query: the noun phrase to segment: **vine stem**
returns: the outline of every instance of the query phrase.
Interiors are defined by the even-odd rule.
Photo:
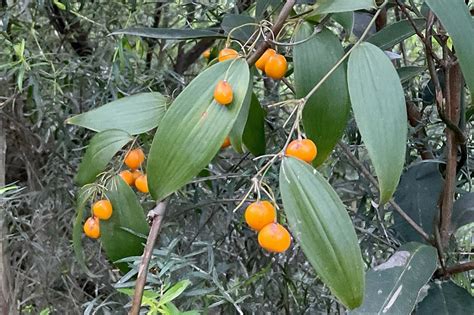
[[[129,314],[134,315],[138,315],[140,310],[143,293],[147,275],[148,271],[149,264],[154,246],[162,224],[163,218],[166,212],[167,202],[163,201],[158,203],[157,203],[156,207],[149,211],[147,216],[151,224],[151,228],[147,240],[141,262],[140,263],[136,282],[135,287],[131,310]]]

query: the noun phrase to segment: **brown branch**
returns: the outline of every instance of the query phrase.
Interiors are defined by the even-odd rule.
[[[163,201],[158,203],[154,209],[150,210],[147,216],[151,223],[151,228],[147,240],[141,262],[139,267],[138,274],[135,287],[134,294],[132,301],[132,306],[131,310],[129,314],[134,315],[138,315],[140,310],[142,298],[148,270],[149,263],[152,255],[152,251],[154,247],[156,240],[160,230],[162,221],[166,211],[167,201]]]
[[[348,146],[342,142],[339,142],[338,145],[344,154],[361,173],[379,190],[379,186],[377,180],[373,177],[369,170],[353,155]],[[418,233],[429,243],[431,244],[432,242],[429,235],[405,212],[401,208],[392,198],[389,203],[402,218],[406,220],[409,225]]]
[[[428,144],[423,140],[427,138],[426,130],[423,125],[422,120],[422,114],[413,102],[406,100],[406,106],[409,124],[415,129],[415,133],[416,141],[415,145],[418,152],[423,160],[434,159],[434,156],[431,150],[428,146]]]
[[[272,28],[272,33],[276,35],[279,33],[282,28],[292,9],[295,4],[296,0],[287,0],[275,22]],[[262,41],[256,49],[254,53],[250,55],[247,59],[248,65],[253,65],[260,57],[270,46],[270,42],[266,40]]]
[[[212,46],[215,41],[216,40],[207,38],[199,41],[189,50],[180,57],[178,59],[174,67],[174,71],[179,74],[183,74],[197,59],[201,57],[202,53],[207,49]]]
[[[146,41],[148,45],[148,47],[146,55],[146,61],[147,69],[151,69],[151,64],[153,57],[153,53],[156,46],[157,41],[153,39],[147,38]],[[155,8],[153,26],[151,27],[155,28],[159,27],[159,26],[161,19],[163,4],[159,2],[157,2],[155,6]]]
[[[442,268],[439,268],[436,272],[435,277],[444,277],[464,272],[472,270],[474,270],[474,261],[469,261],[471,262],[460,263],[446,268],[444,272]]]

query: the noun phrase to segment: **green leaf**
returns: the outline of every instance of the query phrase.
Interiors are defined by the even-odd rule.
[[[82,268],[89,277],[94,278],[99,277],[88,270],[85,259],[82,245],[83,225],[84,215],[84,211],[88,201],[92,198],[93,190],[87,187],[82,187],[78,193],[76,203],[76,218],[74,222],[73,229],[73,249],[75,253],[76,259]]]
[[[362,303],[364,288],[364,271],[361,253],[356,235],[350,218],[341,200],[323,176],[308,164],[295,158],[284,158],[280,171],[280,188],[285,212],[293,235],[301,246],[308,260],[326,285],[330,288],[332,293],[346,306],[351,309],[357,307]]]
[[[340,66],[307,102],[303,111],[303,124],[307,137],[315,142],[319,153],[313,163],[316,167],[321,165],[329,156],[342,135],[346,126],[350,110],[350,104],[347,86],[345,66]],[[297,97],[304,97],[319,82],[344,54],[343,48],[338,38],[327,28],[312,37],[313,27],[306,23],[300,26],[296,34],[296,41],[301,41],[312,35],[311,39],[294,47],[293,53],[294,57],[294,65],[295,87]]]
[[[113,129],[111,130],[107,130],[97,133],[91,140],[84,156],[82,160],[75,178],[75,182],[80,186],[93,182],[98,174],[102,172],[113,157],[125,144],[132,140],[132,137],[126,132],[122,130]]]
[[[256,17],[259,18],[263,17],[263,16],[268,8],[271,7],[277,6],[280,2],[279,0],[257,0],[255,12],[256,12]]]
[[[333,19],[343,27],[346,34],[345,35],[346,38],[349,38],[352,33],[352,31],[354,24],[354,13],[352,12],[339,12],[341,13],[336,13],[331,16],[332,18]]]
[[[322,14],[331,13],[352,11],[366,9],[370,9],[375,8],[374,0],[353,0],[349,1],[345,0],[318,0],[316,6],[315,10],[316,14]]]
[[[474,193],[465,193],[457,200],[455,202],[453,206],[452,217],[452,228],[455,230],[459,229],[459,228],[468,224],[474,223]]]
[[[411,66],[405,66],[407,67],[402,67],[397,69],[397,72],[400,78],[401,83],[403,84],[420,74],[426,69],[425,67]]]
[[[451,36],[454,46],[465,80],[470,89],[471,93],[474,94],[474,58],[471,57],[474,50],[474,24],[464,0],[453,0],[449,1],[441,0],[426,0],[425,2],[436,15],[446,29],[449,35]]]
[[[204,38],[226,38],[226,36],[215,31],[202,29],[183,29],[161,28],[137,27],[133,27],[131,28],[123,29],[112,32],[111,35],[130,35],[143,37],[148,38],[162,39],[179,40],[199,39]]]
[[[229,134],[229,136],[233,149],[239,153],[243,153],[242,143],[242,139],[245,126],[248,119],[251,100],[252,98],[253,77],[251,74],[249,78],[249,83],[246,95],[237,118]]]
[[[416,311],[416,315],[444,315],[467,314],[471,314],[474,309],[474,297],[470,295],[467,291],[450,281],[442,282],[437,281],[431,284],[427,295],[418,305]]]
[[[139,234],[146,236],[148,234],[149,228],[142,208],[135,194],[128,184],[117,175],[112,178],[108,184],[106,193],[107,197],[112,203],[113,211],[112,216],[107,220],[100,220],[101,237],[101,241],[108,258],[113,262],[126,257],[142,255],[145,241],[145,239],[136,235]],[[117,267],[124,272],[128,270],[128,266],[124,263],[118,263]]]
[[[410,167],[402,176],[398,187],[394,195],[395,200],[400,206],[417,224],[421,226],[426,233],[431,234],[433,230],[433,225],[435,217],[439,210],[438,205],[438,199],[443,187],[443,179],[438,169],[438,164],[434,163],[421,163]],[[397,212],[393,211],[394,219],[394,228],[402,237],[406,241],[418,241],[423,242],[422,238]]]
[[[190,281],[186,279],[178,282],[165,292],[161,297],[159,301],[159,305],[163,305],[168,303],[180,296],[191,283]]]
[[[390,24],[374,34],[367,38],[367,41],[375,45],[384,50],[388,49],[410,37],[414,35],[415,31],[414,29],[408,20],[402,20],[397,22]],[[414,19],[414,23],[419,30],[423,30],[426,21],[422,18]]]
[[[223,19],[221,25],[222,29],[228,34],[235,28],[238,28],[231,33],[232,37],[240,41],[245,42],[251,37],[253,33],[256,29],[256,25],[251,25],[241,26],[249,23],[256,23],[256,20],[252,17],[246,14],[226,14]]]
[[[96,131],[103,131],[109,129],[118,129],[123,130],[132,135],[143,133],[157,127],[166,110],[166,98],[156,91],[151,93],[143,93],[130,96],[113,101],[93,110],[67,119],[65,123],[77,125]]]
[[[369,43],[363,43],[354,49],[349,58],[348,71],[348,86],[353,110],[356,121],[377,175],[380,188],[380,204],[384,204],[390,199],[398,184],[405,158],[407,135],[407,117],[404,93],[398,75],[388,57],[377,47]]]
[[[180,94],[169,109],[161,122],[155,135],[148,159],[149,188],[151,194],[155,200],[160,200],[172,193],[184,185],[204,168],[215,156],[225,138],[229,133],[238,115],[248,89],[249,73],[249,68],[244,59],[235,59],[213,65],[193,80]],[[234,100],[229,106],[222,106],[216,103],[213,98],[213,91],[218,81],[223,79],[227,71],[227,80],[233,89]]]
[[[416,304],[420,292],[425,285],[430,279],[437,267],[437,256],[435,248],[417,243],[412,242],[404,245],[386,262],[378,266],[367,272],[366,277],[366,288],[364,302],[362,306],[348,314],[411,314]]]
[[[247,121],[245,127],[243,135],[243,141],[246,148],[255,156],[259,156],[265,154],[266,150],[266,141],[265,136],[264,123],[265,111],[261,106],[259,101],[256,95],[253,92],[252,95],[249,113]]]

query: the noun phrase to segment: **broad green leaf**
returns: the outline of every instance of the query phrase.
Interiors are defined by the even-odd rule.
[[[266,143],[264,126],[265,120],[264,122],[265,112],[263,108],[262,108],[256,95],[253,92],[252,94],[249,113],[247,121],[245,127],[243,135],[243,141],[246,148],[255,156],[259,156],[265,154],[266,148]]]
[[[474,95],[474,59],[472,56],[474,49],[474,24],[464,0],[453,0],[449,1],[441,0],[425,0],[425,2],[436,15],[444,26],[451,37],[453,42],[455,51],[465,79],[470,90]]]
[[[405,158],[407,135],[407,117],[404,93],[398,76],[391,62],[381,49],[369,43],[363,43],[354,49],[349,58],[348,71],[348,85],[354,116],[378,178],[380,193],[380,204],[384,204],[390,199],[398,184]]]
[[[303,124],[307,137],[315,142],[319,153],[313,163],[317,166],[321,165],[329,156],[342,135],[346,126],[350,110],[350,103],[347,85],[345,66],[340,66],[307,102],[303,111]],[[306,23],[299,26],[296,35],[296,41],[300,41],[312,36],[309,40],[301,44],[295,46],[293,51],[294,63],[295,88],[297,97],[304,97],[338,61],[344,54],[343,48],[338,38],[327,28],[312,37],[313,27]]]
[[[419,315],[439,315],[472,314],[474,307],[474,297],[469,294],[466,290],[449,281],[443,282],[437,281],[431,284],[426,297],[417,305],[416,314]]]
[[[249,23],[256,23],[256,20],[252,17],[246,14],[226,14],[223,19],[221,25],[222,29],[228,34],[232,31],[231,37],[236,39],[240,41],[245,42],[251,37],[253,33],[256,29],[256,25],[250,25],[242,26]],[[234,32],[232,30],[235,28]]]
[[[75,178],[75,182],[80,186],[93,182],[98,174],[102,172],[113,157],[125,144],[126,144],[133,139],[126,131],[115,129],[107,130],[97,133],[91,140],[88,146],[85,154],[82,160]]]
[[[166,98],[156,91],[151,93],[142,93],[122,98],[111,102],[85,113],[67,119],[66,123],[77,125],[96,131],[103,131],[109,129],[120,129],[125,131],[132,135],[143,133],[157,127],[166,110]]]
[[[433,225],[435,217],[439,210],[438,205],[438,199],[443,187],[443,179],[438,169],[438,164],[434,163],[421,163],[411,166],[402,176],[399,185],[394,195],[395,200],[400,206],[426,233],[431,234],[433,230]],[[393,211],[394,219],[394,228],[402,237],[406,241],[423,241],[422,237],[395,211]]]
[[[139,27],[133,27],[131,28],[123,29],[112,32],[111,35],[130,35],[143,37],[148,38],[162,39],[179,40],[199,39],[204,38],[225,38],[226,36],[215,31],[202,29],[183,29],[161,28]]]
[[[85,216],[84,211],[89,199],[91,199],[94,191],[87,187],[82,187],[77,195],[76,205],[76,218],[74,222],[73,229],[73,249],[75,253],[76,258],[79,264],[83,269],[88,276],[92,278],[99,277],[93,274],[87,267],[85,259],[82,245],[83,225],[83,221]]]
[[[273,7],[278,5],[279,3],[280,5],[280,0],[257,0],[256,3],[256,5],[255,14],[257,18],[262,18],[265,13],[265,12],[269,7]]]
[[[408,20],[402,20],[391,24],[390,24],[379,31],[370,36],[367,41],[375,45],[384,50],[388,49],[410,37],[414,35],[415,31],[414,29]],[[426,19],[420,18],[418,19],[414,19],[414,23],[419,30],[424,30],[425,20]]]
[[[352,11],[366,9],[370,9],[375,8],[374,0],[353,0],[349,1],[345,0],[318,0],[315,7],[315,13],[321,14]]]
[[[190,281],[186,279],[178,282],[170,288],[160,297],[159,301],[159,305],[163,305],[168,303],[172,301],[181,295],[190,284],[191,286],[191,281]]]
[[[366,274],[366,286],[364,304],[348,314],[411,314],[416,304],[419,294],[422,289],[430,279],[437,267],[437,253],[434,247],[424,245],[419,243],[412,242],[406,244],[401,247],[384,263],[370,270]]]
[[[468,224],[474,223],[474,193],[465,193],[457,200],[455,202],[453,206],[452,217],[452,228],[455,230],[459,228]]]
[[[305,162],[294,158],[284,158],[281,166],[279,183],[285,212],[293,235],[301,246],[307,258],[324,283],[330,288],[332,293],[346,306],[351,309],[360,306],[363,300],[364,284],[364,271],[361,253],[356,235],[350,218],[342,202],[336,193],[322,175]]]
[[[106,193],[107,197],[111,202],[113,207],[113,212],[110,219],[100,221],[101,237],[100,238],[108,258],[113,262],[126,257],[134,256],[138,256],[142,254],[146,239],[138,236],[139,235],[147,236],[149,229],[143,210],[135,194],[130,186],[117,175],[112,178],[108,184]],[[128,266],[124,263],[118,263],[117,266],[121,271],[128,271]]]
[[[401,83],[403,84],[420,74],[426,69],[425,67],[411,66],[405,66],[407,67],[402,67],[397,69],[397,72],[400,78]]]
[[[243,153],[242,140],[243,135],[245,126],[248,119],[249,113],[250,105],[252,98],[253,77],[251,74],[249,78],[249,83],[246,95],[237,118],[229,134],[229,136],[233,149],[239,153]]]
[[[155,135],[148,159],[147,169],[149,174],[148,181],[150,192],[155,200],[160,200],[172,193],[184,185],[204,168],[215,156],[225,138],[229,133],[238,115],[247,92],[249,79],[249,68],[244,59],[235,59],[213,65],[194,79],[181,93],[172,104],[161,122]],[[227,72],[227,82],[232,86],[234,99],[230,105],[224,106],[217,104],[213,98],[213,91],[218,81],[224,79]]]
[[[336,13],[331,16],[333,20],[334,20],[341,25],[344,29],[346,38],[349,38],[352,33],[352,30],[354,26],[354,13],[352,12],[339,12],[341,13]]]

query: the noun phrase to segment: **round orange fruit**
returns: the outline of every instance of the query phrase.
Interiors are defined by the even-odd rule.
[[[83,228],[85,235],[89,237],[90,238],[96,239],[100,237],[100,228],[99,219],[95,217],[89,217],[84,224]]]
[[[135,181],[135,187],[140,191],[144,193],[148,193],[149,191],[147,181],[147,177],[145,174],[141,174]]]
[[[231,103],[233,99],[233,93],[231,85],[226,81],[224,80],[220,80],[217,84],[214,91],[214,98],[219,104],[223,105],[227,105]]]
[[[317,154],[317,148],[313,141],[309,139],[298,139],[290,142],[285,152],[287,156],[295,157],[304,161],[310,163],[316,158]]]
[[[92,207],[92,211],[95,217],[102,220],[107,220],[111,217],[113,210],[112,205],[110,201],[106,199],[104,199],[98,201],[94,203]]]
[[[226,61],[224,60],[234,59],[238,57],[238,53],[236,50],[229,48],[224,48],[219,52],[218,57],[219,62]]]
[[[277,80],[281,80],[279,79],[283,78],[286,73],[287,69],[287,62],[284,56],[279,54],[275,54],[275,55],[269,57],[269,58],[265,64],[265,72],[267,76],[271,78]]]
[[[119,173],[119,175],[129,186],[133,185],[134,181],[133,174],[128,170],[124,170]]]
[[[291,243],[291,237],[287,229],[281,225],[277,223],[270,223],[261,229],[258,234],[258,241],[261,247],[270,252],[275,252],[280,253],[286,251],[289,247]]]
[[[274,49],[268,48],[261,57],[256,61],[255,66],[259,69],[263,71],[265,71],[265,66],[270,57],[271,57],[276,54],[276,51]]]
[[[245,220],[250,227],[255,230],[259,231],[267,225],[276,221],[276,213],[275,209],[272,204],[268,201],[256,201],[258,202],[251,203],[246,209],[244,214]]]
[[[139,148],[130,151],[126,154],[124,162],[130,169],[134,170],[140,167],[143,162],[145,158],[144,152]]]

